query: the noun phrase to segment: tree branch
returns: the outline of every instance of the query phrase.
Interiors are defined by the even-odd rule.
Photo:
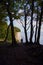
[[[24,28],[24,26],[22,22],[21,21],[20,19],[20,23],[18,22],[19,24],[21,23],[23,28]]]
[[[26,23],[27,26],[29,24],[29,20],[28,23]]]
[[[26,29],[27,31],[30,27],[30,24],[32,23],[30,23],[27,29]]]
[[[24,26],[22,22],[21,23],[21,19],[20,22],[22,25],[24,29]]]

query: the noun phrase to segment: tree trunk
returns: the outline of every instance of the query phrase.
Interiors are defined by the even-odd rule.
[[[37,34],[38,22],[38,5],[37,8],[37,14],[36,25],[35,36],[35,44],[37,41]]]
[[[42,4],[41,11],[39,23],[38,34],[37,40],[37,44],[39,44],[40,39],[41,27],[41,23],[43,12],[43,1]]]
[[[6,4],[7,8],[7,10],[9,17],[10,21],[11,29],[12,41],[12,45],[16,44],[16,42],[14,32],[13,22],[11,12],[10,14],[9,8],[10,4],[9,6],[9,1],[7,6]]]
[[[26,44],[28,43],[27,33],[26,26],[27,16],[25,8],[24,8],[25,20],[25,25],[24,30],[25,34]]]
[[[30,37],[30,43],[32,43],[33,31],[33,22],[32,24],[33,20],[33,16],[34,4],[34,0],[32,0],[32,4],[31,11],[32,9],[31,18],[31,26]]]

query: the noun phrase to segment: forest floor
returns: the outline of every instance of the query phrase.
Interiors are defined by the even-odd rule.
[[[6,42],[6,44],[2,43],[0,43],[0,65],[43,65],[43,46],[42,45],[38,45],[38,46],[35,44],[21,45],[16,46],[12,46],[9,44],[8,46]],[[2,44],[3,44],[3,45],[2,46]]]

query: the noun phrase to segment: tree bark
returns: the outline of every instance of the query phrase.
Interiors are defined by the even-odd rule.
[[[33,20],[33,16],[34,4],[34,0],[32,0],[32,4],[31,11],[32,9],[31,18],[31,26],[30,37],[30,43],[32,43],[33,31],[33,22],[32,24]]]
[[[26,8],[24,6],[24,10],[25,18],[25,25],[24,30],[25,34],[26,44],[28,43],[27,33],[26,26],[27,17]]]

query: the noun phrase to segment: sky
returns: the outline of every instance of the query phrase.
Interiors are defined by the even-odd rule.
[[[20,19],[16,20],[16,18],[13,22],[13,25],[17,27],[21,30],[22,38],[23,38],[24,31],[24,27],[23,29],[21,22],[20,24]],[[41,31],[40,42],[42,45],[43,43],[43,23],[42,21]],[[8,22],[7,20],[8,26],[10,22],[9,20],[9,17],[7,17]],[[37,24],[36,23],[36,21],[33,21],[33,25]],[[29,18],[29,22],[31,18],[29,17],[28,16],[27,21],[27,23]],[[23,18],[22,22],[24,22],[24,17],[21,17],[22,20]],[[22,10],[20,10],[19,13],[24,11]],[[32,16],[35,17],[37,15],[35,14]],[[30,32],[30,29],[27,31]],[[35,28],[34,29],[35,31]]]

